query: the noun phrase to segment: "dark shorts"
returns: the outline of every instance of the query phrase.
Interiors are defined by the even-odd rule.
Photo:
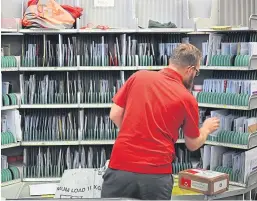
[[[173,185],[173,179],[172,175],[168,174],[141,174],[124,171],[116,170],[108,168],[103,176],[103,182],[101,194],[101,198],[126,198],[146,200],[171,200],[171,197]]]

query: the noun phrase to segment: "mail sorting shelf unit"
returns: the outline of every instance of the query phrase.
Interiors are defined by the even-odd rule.
[[[2,187],[11,185],[16,184],[21,182],[21,174],[22,170],[17,163],[21,158],[19,154],[17,155],[21,150],[20,146],[21,134],[20,127],[18,105],[19,107],[19,98],[18,69],[20,61],[20,53],[13,46],[14,44],[19,43],[21,38],[17,36],[17,37],[8,36],[8,34],[2,35],[1,33],[2,45],[1,43],[2,48],[1,65],[1,80],[2,88],[1,111],[1,154],[1,176],[1,185]]]
[[[249,110],[249,112],[244,112],[244,115],[248,114],[252,116],[256,117],[256,114],[251,110],[255,108],[256,102],[256,95],[252,94],[251,93],[250,97],[246,97],[246,107],[242,106],[242,104],[237,102],[233,102],[231,97],[226,96],[227,101],[232,101],[236,108],[227,102],[224,102],[223,95],[216,92],[209,94],[208,93],[213,91],[210,86],[209,91],[208,89],[203,92],[200,92],[197,96],[198,101],[200,106],[203,107],[219,108],[230,109],[245,110]],[[245,80],[256,80],[257,77],[256,70],[254,70],[254,66],[256,66],[255,59],[255,55],[249,57],[247,66],[252,66],[247,68],[252,69],[252,71],[240,72],[242,73],[224,71],[220,72],[213,72],[213,78],[220,79],[226,79],[230,83],[232,78],[233,80],[238,79],[243,79],[243,83],[249,82]],[[247,42],[247,37],[249,37],[250,42],[256,41],[255,34],[257,33],[253,32],[248,34],[244,33],[233,34],[233,36],[229,38],[231,43],[222,43],[223,46],[230,44],[231,45],[237,44],[239,38],[237,37],[244,36],[240,40]],[[256,142],[256,131],[250,134],[245,140],[249,142],[245,144],[247,148],[251,148],[255,146]],[[214,55],[210,60],[209,65],[211,66],[217,64],[215,62],[219,59],[225,56],[221,55]],[[206,95],[211,96],[212,104],[206,103],[209,101],[207,99],[202,97]],[[235,66],[239,57],[243,57],[242,55],[235,57]],[[221,105],[222,102],[227,104],[225,107]],[[209,80],[205,80],[206,82],[203,86],[207,85]],[[229,36],[224,35],[226,41]],[[249,43],[241,43],[241,48],[245,44]],[[236,96],[242,96],[242,91],[240,95]],[[219,100],[216,99],[219,95]],[[248,101],[253,103],[248,104]],[[214,34],[212,37],[216,37]],[[215,82],[219,81],[221,80],[216,80]],[[221,139],[215,139],[218,140],[223,140]],[[212,138],[208,140],[213,140]],[[213,61],[216,59],[217,57],[217,60]],[[239,97],[235,99],[239,99]],[[209,100],[210,103],[210,98]]]
[[[197,99],[201,108],[212,108],[225,109],[227,114],[234,115],[238,117],[248,116],[248,117],[257,117],[256,112],[256,100],[256,96],[254,95],[249,99],[253,101],[252,107],[241,107],[237,102],[229,103],[231,99],[224,103],[223,94],[217,95],[220,91],[213,90],[212,86],[208,79],[205,79],[203,83],[203,92],[197,93]],[[217,143],[217,146],[234,147],[233,151],[238,151],[244,147],[245,151],[242,155],[247,155],[256,149],[256,139],[256,129],[248,131],[247,135],[245,135],[234,132],[239,130],[235,128],[229,129],[223,124],[216,134],[218,134],[209,136],[206,144],[210,143],[211,144]],[[253,61],[255,56],[252,56],[249,60],[248,66],[252,65],[253,68],[249,67],[248,69],[252,69],[252,71],[228,71],[224,69],[219,69],[223,71],[214,71],[211,77],[216,82],[220,80],[224,79],[229,83],[232,78],[234,81],[238,79],[244,80],[241,82],[248,82],[245,80],[257,80],[256,68],[253,66],[257,66]],[[245,177],[245,181],[239,181],[234,177],[233,173],[236,168],[232,167],[231,171],[223,170],[228,168],[222,161],[220,167],[211,167],[212,171],[213,170],[229,173],[230,177],[230,184],[239,186],[243,186],[247,188],[256,185],[256,174],[257,172],[252,170],[250,174]],[[252,41],[251,34],[255,35],[255,32],[248,33],[244,33],[235,33],[228,35],[224,32],[223,44],[221,44],[221,52],[222,50],[222,45],[226,45],[225,42],[230,43],[247,42],[247,34],[249,40]],[[210,58],[209,63],[205,68],[207,68],[210,66],[217,65],[222,66],[224,59],[222,62],[214,63],[217,61],[221,61],[217,58],[225,57],[223,52],[222,55],[215,55]],[[219,148],[219,150],[215,153],[223,152],[220,157],[222,158],[222,154],[226,154],[227,150],[223,148]],[[223,114],[224,116],[212,113],[210,114],[221,118],[221,122],[226,114]],[[211,34],[209,37],[209,41],[212,41],[212,37],[217,37]],[[247,143],[243,143],[242,137],[245,137]],[[203,94],[207,94],[207,98],[203,98]],[[251,160],[256,160],[252,154]],[[239,41],[238,36],[243,36]],[[241,171],[238,175],[240,177],[242,173]],[[233,124],[238,124],[235,120]],[[230,37],[228,41],[226,37]],[[212,150],[215,152],[214,146]],[[245,158],[244,161],[249,160]],[[237,55],[235,58],[235,64],[236,60]],[[208,148],[205,145],[204,148]],[[210,157],[212,158],[212,153]],[[231,66],[231,62],[229,65]],[[249,63],[253,62],[252,64]],[[217,100],[218,95],[219,97]],[[244,166],[245,164],[241,165]]]
[[[2,94],[4,94],[2,97],[1,116],[2,125],[1,136],[2,141],[1,142],[1,149],[6,149],[14,147],[20,146],[19,138],[19,136],[17,140],[17,132],[19,135],[19,128],[20,126],[14,123],[14,119],[18,116],[18,105],[13,105],[18,103],[17,102],[17,98],[16,93],[11,93],[6,94],[5,88],[8,88],[9,82],[3,82],[4,85]],[[5,81],[5,73],[1,73],[1,77],[3,76]]]
[[[79,134],[76,132],[75,125],[77,125],[78,121],[76,121],[76,116],[74,119],[73,117],[78,115],[74,115],[74,110],[71,112],[67,112],[66,118],[62,113],[62,122],[68,122],[66,127],[62,127],[62,133],[59,129],[57,133],[61,135],[60,139],[65,142],[64,143],[65,144],[67,143],[63,140],[67,140],[67,135],[68,137],[72,136],[67,144],[69,145],[71,144],[78,145],[79,143],[78,138],[79,140]],[[26,114],[25,115],[25,121],[24,119],[25,124],[23,132],[23,138],[24,142],[34,140],[45,139],[49,140],[49,136],[53,137],[53,135],[50,130],[44,129],[41,127],[41,129],[34,131],[36,130],[32,128],[32,132],[31,133],[31,128],[25,128],[27,127],[26,122],[30,120],[30,117],[32,117],[36,115],[35,113],[38,113],[37,116],[42,112],[36,112],[33,114],[31,116]],[[42,99],[40,95],[31,95],[26,95],[27,91],[26,86],[26,75],[21,75],[20,79],[21,81],[21,85],[22,103],[34,103],[33,100],[28,97],[35,97],[34,101],[37,103],[38,101],[42,103],[47,103],[47,101],[57,101],[58,103],[58,99],[55,98],[50,100],[50,98],[48,99]],[[56,176],[60,177],[61,176],[60,171],[63,172],[63,169],[60,169],[56,170],[55,168],[56,166],[60,167],[60,165],[55,165],[51,166],[53,169],[50,168],[50,172],[46,172],[46,174],[42,175],[39,173],[41,175],[35,175],[35,172],[37,167],[33,166],[33,161],[32,164],[28,169],[25,165],[24,172],[24,177],[36,177],[36,176],[40,177],[45,176],[43,177],[49,176],[51,177]],[[79,108],[78,105],[79,102],[76,99],[76,95],[73,94],[72,89],[71,90],[71,95],[73,96],[66,96],[65,94],[63,99],[61,96],[59,100],[62,104],[63,102],[68,103],[66,102],[73,103],[68,105],[65,107],[72,108]],[[40,61],[40,59],[33,61],[33,59],[27,59],[27,57],[26,56],[22,56],[22,62],[24,62],[21,66],[25,66],[23,64],[27,64],[25,65],[32,64],[28,62],[45,62],[42,60]],[[41,152],[48,155],[50,153],[49,148],[43,148],[39,148],[39,157]],[[92,136],[92,132],[98,135],[98,130],[95,126],[93,129],[89,129],[89,135],[88,137]],[[95,93],[97,92],[93,92],[91,95],[90,100],[95,99],[99,96]],[[44,118],[40,118],[35,121],[40,121],[41,123],[43,119],[43,126],[44,128],[46,123],[47,124],[46,120]],[[29,75],[28,81],[31,81],[31,83],[36,80],[36,76],[33,75],[31,78]],[[103,99],[109,98],[114,94],[108,94],[103,97],[100,96],[101,101]],[[69,79],[69,74],[74,80],[74,76],[76,77],[73,72],[68,72],[70,73],[66,73]],[[83,110],[81,110],[80,112],[79,110],[79,115],[80,119],[84,118]],[[89,99],[87,95],[86,98],[82,96],[77,96],[83,100],[88,101]],[[35,83],[34,87],[35,86],[42,86],[45,84],[40,81],[41,85],[39,83]],[[59,119],[55,118],[54,116],[51,120],[56,123]],[[48,80],[48,75],[43,75],[43,80]],[[58,79],[61,80],[59,84],[61,88],[65,88],[62,85],[62,78]],[[97,167],[102,164],[102,160],[99,164],[94,164],[94,167],[97,166]],[[25,147],[24,151],[24,155],[28,156],[27,155],[27,150]],[[117,129],[113,128],[111,129],[113,130],[114,129],[114,133],[110,133],[110,135],[115,135],[115,130]],[[84,135],[83,132],[83,128],[81,131],[81,139]],[[21,105],[21,109],[27,108],[31,108]],[[66,157],[70,151],[70,147],[68,147]],[[73,151],[74,155],[78,156],[77,155],[78,151]],[[59,159],[62,159],[63,155],[62,156],[59,152]],[[71,119],[72,124],[69,124],[68,118]],[[49,113],[46,112],[46,117],[50,116]],[[54,59],[50,61],[49,61],[51,66],[51,62],[55,62]],[[73,140],[77,142],[71,143],[69,142]],[[89,141],[89,144],[97,144],[93,142],[90,143]],[[55,103],[54,107],[59,107]],[[87,167],[91,167],[93,165],[87,165]],[[100,132],[99,134],[101,138],[102,133]],[[102,144],[106,142],[101,142],[98,144]],[[69,82],[67,79],[65,84]],[[114,126],[110,125],[110,129]],[[102,157],[103,153],[101,150],[101,155]],[[69,63],[68,66],[69,66],[73,65]],[[63,75],[58,76],[63,78]],[[57,114],[59,113],[55,111],[53,111]],[[51,151],[51,153],[56,153],[53,151]],[[26,166],[27,165],[27,161],[25,161]],[[91,107],[95,107],[94,104],[93,106],[89,106]],[[106,106],[102,106],[100,105],[101,108]],[[57,76],[58,78],[57,74],[52,76]],[[66,111],[62,111],[63,114]],[[67,129],[68,126],[71,129]],[[66,128],[67,132],[64,132]],[[56,145],[54,142],[52,145]],[[28,159],[30,158],[28,157],[24,157]],[[68,166],[67,166],[67,168],[72,168]],[[65,74],[64,72],[64,78],[65,76],[66,72]],[[87,118],[85,115],[85,119]],[[88,144],[87,142],[84,144]],[[29,153],[33,153],[35,152],[31,152]],[[51,158],[55,158],[54,156]],[[58,39],[61,38],[60,36]],[[65,123],[64,125],[61,126],[65,126]],[[82,150],[81,155],[83,152]],[[109,121],[108,118],[107,121]],[[97,122],[97,120],[94,121]],[[24,145],[23,142],[22,145]],[[90,154],[90,152],[87,153]],[[66,65],[68,64],[63,64]],[[53,109],[53,104],[52,107]]]
[[[65,33],[69,32],[65,30],[64,33],[67,32]],[[71,32],[74,32],[75,33],[73,29]],[[54,107],[53,105],[52,107]],[[29,30],[29,32],[30,32],[30,31]],[[79,68],[79,67],[78,66],[78,68]],[[106,106],[107,106],[107,105],[106,104]],[[50,105],[50,107],[51,107],[51,106]],[[64,107],[64,106],[63,105],[63,107]]]
[[[34,106],[28,105],[30,106],[26,106],[22,105],[21,108],[24,108],[29,107],[30,108]],[[70,104],[68,107],[75,107],[75,105],[71,106]],[[42,107],[40,106],[35,106],[35,108],[38,107]],[[35,70],[33,68],[30,70]],[[48,67],[47,69],[49,69]],[[63,70],[65,70],[64,68]],[[92,107],[94,107],[93,105]],[[103,107],[105,107],[104,105]],[[22,67],[21,68],[22,70]],[[83,67],[82,66],[82,68],[83,68]],[[125,68],[126,68],[126,67],[125,66]],[[133,70],[133,67],[132,68]],[[61,69],[61,68],[60,67],[60,69]],[[70,67],[70,69],[71,69],[71,68]],[[139,67],[139,69],[140,69],[140,68]],[[73,70],[73,69],[72,68],[72,70]],[[49,106],[48,105],[48,107],[49,107]],[[54,107],[55,107],[55,106],[54,105]]]
[[[246,151],[241,153],[246,155],[256,150],[250,148],[256,147],[256,130],[253,132],[250,131],[248,135],[244,135],[233,132],[227,132],[224,126],[221,128],[225,130],[219,130],[218,136],[209,136],[208,140],[205,144],[229,147],[234,148],[233,150],[241,149],[245,149]],[[252,107],[235,107],[238,103],[229,104],[227,101],[226,104],[222,103],[222,96],[219,97],[220,101],[216,98],[210,97],[216,94],[215,93],[213,90],[204,90],[196,95],[199,103],[200,108],[216,108],[229,110],[231,115],[253,117],[257,117],[256,113],[256,109],[254,110],[256,103],[254,94],[252,97],[253,102]],[[246,80],[249,79],[253,80],[257,80],[256,68],[256,64],[249,64],[254,60],[255,60],[253,55],[249,60],[247,69],[252,69],[252,71],[242,71],[236,73],[232,71],[237,67],[231,68],[231,71],[227,71],[226,67],[223,68],[222,64],[224,60],[217,64],[209,64],[201,69],[210,69],[214,65],[216,69],[215,70],[210,78],[217,79],[225,79],[229,81],[229,79],[242,79]],[[256,175],[257,171],[252,171],[251,174],[247,175],[245,181],[240,182],[234,178],[230,172],[230,184],[239,186],[243,186],[251,190],[251,187],[256,188],[256,182],[257,180]],[[224,170],[228,168],[222,167],[223,166],[211,169],[214,170],[228,173],[231,171]],[[200,95],[210,92],[214,92],[213,94],[208,94],[209,100],[207,96],[204,101]],[[246,139],[246,143],[242,143],[241,137],[238,135],[242,135]],[[219,153],[222,149],[223,153],[229,151],[222,148],[216,153]],[[206,86],[205,81],[210,81],[206,78],[202,84]],[[252,161],[256,160],[253,155]],[[209,41],[211,41],[211,34],[209,37]],[[181,138],[183,138],[183,133],[181,133]],[[212,156],[207,155],[213,160]],[[237,140],[233,140],[232,138],[237,138]],[[219,68],[215,66],[219,64]],[[238,73],[240,75],[233,76]],[[218,101],[214,103],[210,101]],[[233,129],[229,129],[230,131],[235,130]],[[231,64],[227,65],[231,67]],[[243,109],[245,111],[239,111]],[[240,42],[238,41],[232,41],[235,42]],[[251,65],[254,67],[249,67]],[[205,89],[205,86],[202,87]],[[235,33],[232,35],[236,35]],[[222,154],[220,157],[222,158]],[[209,59],[212,60],[212,58]]]
[[[2,40],[2,52],[4,56],[1,57],[1,75],[3,87],[2,88],[2,98],[1,102],[2,120],[3,121],[7,122],[6,119],[11,119],[15,118],[18,114],[16,110],[18,109],[19,96],[18,91],[19,93],[19,88],[16,83],[14,87],[12,82],[10,80],[17,82],[18,78],[17,73],[20,61],[19,55],[21,54],[14,49],[11,49],[11,47],[14,43],[19,42],[20,38],[18,37],[12,42],[13,37],[5,36],[1,36]],[[17,125],[13,125],[11,126],[5,123],[2,126],[2,149],[4,149],[12,147],[19,146],[19,141],[18,144],[16,138],[18,131]],[[17,78],[11,78],[14,74]],[[17,129],[17,134],[16,132]]]
[[[27,108],[22,106],[21,106],[21,108]],[[151,68],[154,69],[154,68],[155,67]],[[123,67],[125,68],[127,67]],[[29,107],[28,105],[27,107]],[[76,107],[78,107],[77,105]],[[87,67],[86,66],[86,68],[87,68]],[[125,70],[126,69],[124,69],[124,70]],[[30,106],[31,106],[31,105],[30,104]],[[42,105],[41,104],[41,106],[42,106]],[[56,104],[56,106],[57,106],[57,105]],[[37,105],[37,107],[38,107],[38,106]],[[52,105],[52,107],[53,107],[53,106]],[[92,106],[91,105],[91,107],[92,107]],[[105,105],[105,107],[106,107],[106,106]]]
[[[101,72],[79,73],[77,78],[79,84],[80,82],[82,86],[78,86],[78,89],[83,89],[86,91],[79,91],[78,98],[80,100],[79,104],[82,104],[76,107],[89,107],[87,108],[95,107],[94,105],[98,104],[101,108],[106,106],[107,103],[109,108],[111,101],[111,100],[117,89],[115,89],[120,87],[122,83],[120,82],[123,82],[116,78],[120,78],[122,80],[126,79],[123,74],[122,72],[113,71],[111,72]],[[100,126],[100,129],[96,128],[98,125],[97,120],[98,122],[98,115],[96,116],[91,117],[94,127],[89,124],[93,125],[90,122],[90,117],[88,118],[88,116],[83,114],[83,110],[80,110],[78,116],[79,120],[72,126],[70,126],[70,128],[74,128],[76,123],[81,122],[84,123],[84,127],[80,129],[80,126],[78,126],[80,135],[71,131],[71,132],[64,134],[64,132],[63,131],[61,136],[64,136],[70,136],[70,134],[75,134],[75,138],[73,138],[77,141],[85,139],[85,138],[91,140],[92,140],[93,137],[95,140],[100,137],[100,141],[102,138],[102,134],[108,135],[107,136],[107,138],[111,139],[115,138],[115,135],[117,135],[117,130],[111,122],[111,124],[109,128],[110,121],[107,116],[107,120],[105,120],[106,116],[105,114],[105,118],[99,118],[100,125],[104,126],[103,130],[105,132],[101,132],[101,130],[102,126]],[[26,75],[21,75],[21,85],[22,103],[30,103],[30,106],[34,103],[48,103],[50,100],[51,95],[49,95],[49,99],[44,99],[45,97],[44,95],[42,100],[41,96],[38,91],[34,93],[36,94],[35,95],[31,95],[31,89],[26,89],[26,82],[28,86],[29,84],[29,80],[33,81],[34,85],[40,86],[36,83],[42,83],[41,86],[44,86],[43,80],[51,80],[52,79],[50,74],[48,75],[45,71],[43,76],[42,74],[42,78],[38,78],[36,77],[40,77],[40,73],[35,75],[29,75],[26,79]],[[33,117],[38,116],[35,113],[45,113],[40,111],[40,112],[36,111],[34,114],[30,114],[28,114],[32,111],[27,111],[29,112],[23,112],[25,113],[23,134],[23,141],[30,141],[33,145],[33,140],[38,141],[38,139],[43,139],[44,137],[47,141],[52,140],[52,136],[56,139],[56,136],[53,136],[50,131],[47,131],[50,129],[43,129],[33,130],[31,133],[31,129],[25,127],[30,123],[26,123],[26,121],[32,121],[33,120],[38,122],[42,122],[40,120],[32,119]],[[54,177],[52,176],[57,174],[55,173],[53,174],[54,170],[51,170],[52,174],[48,173],[46,174],[48,175],[35,175],[36,170],[35,169],[35,163],[31,162],[29,158],[33,158],[33,156],[31,157],[24,157],[27,158],[27,159],[24,164],[30,163],[29,167],[25,167],[24,177],[34,177],[39,176],[37,177],[47,176]],[[72,89],[70,90],[72,94],[71,96],[67,95],[63,96],[68,98],[64,98],[59,102],[64,103],[66,103],[67,106],[67,107],[74,108],[73,104],[78,104],[78,101],[76,101],[76,96],[74,96],[74,94],[78,94]],[[60,77],[64,77],[65,81],[64,85],[70,81],[66,78],[66,74],[67,74],[68,79],[69,77],[69,76],[74,78],[75,76],[73,72],[71,72],[67,73],[65,71],[64,76],[60,74],[64,74],[59,72],[57,77],[57,75],[51,75],[56,78],[59,76]],[[102,84],[99,85],[96,83],[100,81],[104,81],[108,85],[102,86]],[[50,122],[56,122],[57,120],[48,118],[48,120],[50,119],[49,124],[45,123],[42,124],[44,125],[50,125]],[[63,170],[58,169],[58,177],[60,177]],[[56,99],[52,99],[53,103],[55,104],[51,104],[57,106],[58,102],[53,101],[56,101]],[[51,113],[57,114],[59,112],[54,111],[50,111],[46,116],[50,114]],[[114,82],[115,82],[114,87],[109,88],[109,82],[111,86],[113,82]],[[53,153],[53,151],[46,151],[51,148],[48,147],[45,152],[48,153]],[[101,162],[96,163],[96,168],[97,166],[102,164],[102,160]],[[21,105],[21,109],[27,108],[31,108],[31,107],[23,107],[23,105]],[[85,142],[81,142],[81,144],[86,144],[89,142],[87,141],[83,141]],[[30,97],[38,97],[36,101],[36,99],[30,99]],[[87,52],[86,47],[84,48],[82,52]],[[67,157],[68,152],[70,152],[68,146],[66,155]],[[24,155],[27,155],[27,149],[25,149]],[[39,153],[34,151],[29,152],[28,150],[28,153]],[[105,76],[108,80],[103,80]],[[74,151],[74,155],[79,152]],[[92,59],[90,57],[89,62],[91,62]],[[66,130],[68,129],[63,128],[62,131]],[[91,104],[94,103],[93,107],[89,104]],[[102,61],[98,59],[96,62]],[[63,79],[61,78],[56,80],[58,80],[58,81]],[[72,123],[77,121],[75,120],[70,122],[72,122]],[[63,137],[65,138],[62,140],[67,140],[67,138]],[[91,165],[87,165],[87,167],[91,167]],[[102,94],[99,94],[99,89]],[[35,125],[34,128],[37,128],[37,125]],[[89,80],[93,78],[91,77],[95,78],[93,80]],[[59,130],[58,130],[57,134],[61,131]],[[102,92],[101,91],[101,90],[107,90]],[[27,120],[26,116],[30,119]],[[87,59],[87,56],[83,57]],[[94,111],[89,112],[92,114],[93,112]],[[78,115],[73,115],[72,114],[73,117]],[[88,122],[84,121],[88,119]],[[44,135],[46,132],[48,135]],[[36,157],[40,159],[40,156]],[[59,167],[61,165],[55,165]],[[68,103],[66,102],[71,103],[72,104],[67,104]],[[103,122],[104,120],[104,125],[101,122]],[[71,142],[72,140],[73,139],[69,139]],[[61,86],[61,81],[60,82],[59,86],[60,84]],[[80,81],[80,77],[82,78]],[[61,87],[59,88],[63,88],[65,87]],[[45,92],[41,92],[41,94],[43,93]],[[104,103],[104,105],[100,104]],[[64,110],[62,110],[63,114]],[[45,130],[45,132],[41,131]],[[61,150],[60,152],[57,153],[61,153]],[[58,155],[61,157],[63,156]],[[22,145],[24,145],[23,142]],[[39,152],[41,152],[40,149]],[[109,60],[108,58],[107,61]],[[89,65],[88,63],[87,66]],[[89,128],[84,128],[87,127]],[[86,131],[88,132],[83,132]],[[59,136],[58,134],[57,137]],[[102,152],[101,155],[102,157]],[[114,81],[113,80],[114,77]]]
[[[14,147],[20,146],[20,136],[21,134],[19,121],[16,121],[16,118],[19,118],[18,106],[19,98],[19,94],[17,93],[11,93],[12,87],[10,82],[8,81],[6,82],[8,75],[6,78],[6,73],[1,72],[1,76],[4,76],[2,84],[3,85],[2,90],[3,88],[2,97],[2,103],[3,101],[1,108],[1,120],[2,124],[1,137],[2,141],[1,142],[1,149],[8,149]],[[16,75],[17,77],[18,79],[18,75]],[[9,74],[10,75],[13,73]]]

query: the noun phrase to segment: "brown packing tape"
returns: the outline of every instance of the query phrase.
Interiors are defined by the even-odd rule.
[[[250,134],[255,133],[257,132],[257,124],[255,124],[248,127],[248,133],[252,133]]]

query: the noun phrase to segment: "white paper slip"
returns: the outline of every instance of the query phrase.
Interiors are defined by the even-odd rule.
[[[48,183],[44,184],[39,184],[33,185],[29,185],[30,192],[30,196],[34,196],[47,195],[54,195],[58,186],[58,184],[54,183]]]
[[[94,0],[94,7],[114,7],[115,5],[115,4],[114,0]]]

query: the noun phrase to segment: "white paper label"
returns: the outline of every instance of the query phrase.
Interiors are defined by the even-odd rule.
[[[214,183],[214,193],[215,193],[226,188],[227,188],[227,180],[226,179],[224,180],[218,181]]]
[[[195,174],[195,175],[200,176],[206,178],[214,178],[219,176],[224,175],[224,173],[214,172],[216,171],[205,170],[207,171],[202,171]]]
[[[253,95],[257,94],[257,81],[252,81],[251,84],[251,95]]]
[[[94,7],[114,7],[114,0],[94,0]]]
[[[208,191],[208,184],[206,183],[194,181],[192,179],[191,184],[191,188],[203,191],[206,192],[204,191]]]

